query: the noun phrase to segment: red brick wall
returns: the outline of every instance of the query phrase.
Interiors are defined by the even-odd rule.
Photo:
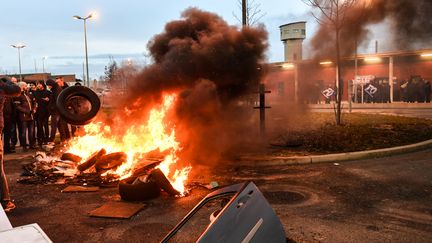
[[[335,83],[335,69],[334,65],[320,65],[313,62],[308,64],[299,64],[298,71],[299,96],[302,96],[309,91],[312,84],[318,80],[322,80],[325,87],[329,86],[334,87]],[[407,57],[394,57],[394,62],[393,75],[396,79],[398,84],[414,75],[419,75],[423,78],[432,82],[432,58],[425,59],[418,56],[409,56]],[[294,93],[294,69],[273,68],[264,79],[268,89],[272,90],[272,97],[277,94],[278,82],[284,82],[284,92],[285,96],[292,97],[293,101]],[[389,77],[389,58],[383,58],[378,62],[372,63],[368,63],[362,60],[358,60],[358,67],[357,71],[358,75],[373,75],[376,77]],[[348,94],[348,80],[354,79],[355,67],[354,60],[343,62],[342,72],[341,76],[344,82],[343,100],[347,100]]]

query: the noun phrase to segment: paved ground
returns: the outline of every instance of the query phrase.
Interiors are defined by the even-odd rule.
[[[269,200],[282,220],[289,237],[297,241],[304,242],[322,241],[327,242],[432,242],[432,158],[432,150],[393,157],[341,163],[337,166],[332,163],[300,166],[280,166],[264,168],[242,168],[235,178],[254,180],[269,196]],[[306,200],[290,204],[286,192],[298,192],[305,195]]]
[[[432,149],[419,152],[387,158],[347,162],[336,164],[332,163],[308,165],[259,167],[236,166],[234,162],[221,163],[215,168],[195,167],[191,180],[196,182],[207,183],[214,180],[224,185],[250,180],[254,181],[262,191],[282,221],[288,237],[298,242],[432,242]],[[14,226],[38,222],[54,242],[158,242],[209,190],[201,188],[194,188],[188,197],[176,199],[165,196],[146,202],[146,208],[130,220],[101,219],[88,217],[87,213],[106,202],[120,200],[116,188],[106,188],[94,193],[78,193],[66,194],[60,192],[64,185],[28,185],[16,183],[21,171],[21,164],[29,159],[15,156],[6,156],[6,170],[11,182],[11,189],[18,208],[8,216]],[[208,214],[213,209],[206,209],[201,218],[191,224],[192,232],[201,232],[208,223]],[[194,240],[193,235],[187,234],[177,241]]]

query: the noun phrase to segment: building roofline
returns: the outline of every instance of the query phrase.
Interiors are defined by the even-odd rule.
[[[307,21],[297,21],[299,22],[294,22],[282,25],[279,26],[279,28],[283,28],[282,27],[296,24],[303,23],[307,23]]]
[[[429,53],[432,54],[432,48],[428,49],[410,50],[399,51],[385,52],[373,54],[359,54],[357,55],[357,59],[363,59],[369,57],[378,57],[382,58],[400,56],[413,56],[420,55],[425,53]],[[314,61],[314,59],[304,59],[306,60],[302,60],[295,62],[276,62],[268,63],[268,65],[273,66],[280,66],[284,64],[290,63],[295,64],[300,64],[309,63]],[[343,57],[340,59],[345,60],[354,60],[356,59],[355,54],[351,56]],[[331,60],[331,58],[323,58],[319,61],[330,60]]]

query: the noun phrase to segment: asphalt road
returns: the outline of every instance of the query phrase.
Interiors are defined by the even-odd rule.
[[[392,157],[349,162],[306,165],[263,167],[236,166],[234,162],[220,164],[214,168],[196,166],[191,177],[191,182],[208,183],[216,180],[221,186],[246,181],[254,181],[270,203],[283,223],[288,238],[298,242],[432,242],[432,150],[418,152]],[[21,165],[30,159],[13,159],[7,156],[6,169],[11,181],[11,189],[18,208],[8,216],[14,226],[37,222],[54,242],[158,242],[210,190],[199,187],[193,188],[189,196],[182,198],[172,198],[165,195],[156,199],[145,202],[145,209],[131,219],[127,220],[93,218],[88,216],[88,212],[110,201],[119,201],[117,188],[104,188],[97,192],[89,193],[60,193],[66,185],[32,185],[15,183],[20,176]],[[208,216],[213,209],[207,207],[205,212],[190,227],[195,234],[201,232],[209,223]],[[183,235],[177,242],[194,241],[196,236],[189,234]]]
[[[393,157],[347,162],[336,164],[332,163],[308,165],[249,168],[238,168],[235,180],[253,180],[268,195],[268,199],[283,222],[288,237],[299,242],[432,242],[432,150],[418,152]],[[300,199],[295,193],[303,196],[304,200]]]

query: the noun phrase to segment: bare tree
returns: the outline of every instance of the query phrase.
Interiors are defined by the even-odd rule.
[[[236,19],[244,25],[249,26],[257,25],[261,18],[265,16],[267,14],[262,12],[261,8],[261,4],[257,3],[253,0],[247,1],[249,0],[238,0],[237,2],[240,9],[242,9],[242,19],[240,19],[234,12],[233,14]]]
[[[344,21],[349,11],[359,0],[301,0],[306,4],[318,11],[319,15],[316,14],[316,12],[312,12],[312,14],[316,20],[320,25],[326,25],[334,31],[335,39],[335,54],[336,76],[336,88],[337,86],[336,95],[336,124],[341,126],[341,109],[342,89],[343,85],[342,81],[340,77],[341,72],[340,53],[340,35],[341,31],[344,27]]]

